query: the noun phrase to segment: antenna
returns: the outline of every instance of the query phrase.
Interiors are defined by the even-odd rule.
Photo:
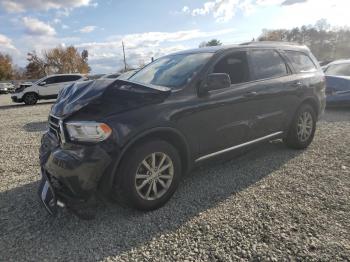
[[[124,42],[122,41],[123,54],[124,60],[124,72],[126,72],[127,68],[126,61],[125,50],[124,46]]]

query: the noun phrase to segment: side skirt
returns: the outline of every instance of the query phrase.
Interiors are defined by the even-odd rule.
[[[241,148],[254,144],[260,142],[274,138],[279,136],[283,134],[282,130],[263,137],[253,140],[231,147],[209,154],[202,156],[195,160],[195,162],[199,162],[203,160],[210,159],[208,158],[214,157],[221,154],[235,150]]]

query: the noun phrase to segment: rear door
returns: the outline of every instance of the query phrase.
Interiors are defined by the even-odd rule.
[[[42,82],[45,82],[45,84],[39,86],[41,87],[38,88],[39,94],[42,97],[50,98],[50,97],[54,98],[57,93],[57,87],[59,83],[59,76],[52,76],[47,78]]]
[[[255,109],[252,125],[251,140],[263,137],[283,131],[285,128],[289,109],[293,108],[297,102],[294,97],[294,95],[288,87],[288,84],[291,80],[291,71],[289,67],[281,54],[278,50],[270,49],[253,49],[249,51],[249,61],[252,77],[255,87],[254,93],[257,107]]]
[[[319,92],[324,88],[324,74],[320,69],[319,72],[316,65],[313,61],[307,52],[300,51],[294,50],[285,50],[282,52],[288,61],[294,73],[290,77],[290,81],[286,83],[286,90],[291,94],[290,97],[294,102],[291,108],[289,113],[292,117],[304,96],[310,96],[314,97],[316,93],[317,94],[321,94],[323,92]],[[325,97],[320,97],[321,99]]]
[[[57,95],[61,89],[62,90],[65,87],[72,84],[73,83],[82,78],[80,75],[61,75],[63,76],[59,76],[59,82],[60,82],[57,86]]]

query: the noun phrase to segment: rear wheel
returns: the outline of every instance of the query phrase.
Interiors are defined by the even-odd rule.
[[[153,210],[158,208],[165,204],[171,197],[175,191],[179,183],[181,175],[181,162],[177,150],[170,144],[161,140],[154,140],[139,145],[128,151],[123,159],[116,178],[113,194],[118,202],[124,205],[130,206],[142,210]]]
[[[25,93],[23,100],[26,105],[33,105],[37,103],[38,99],[38,98],[37,94],[33,93],[27,93],[26,95]]]
[[[308,104],[303,104],[298,110],[294,118],[286,138],[284,140],[287,146],[296,149],[303,149],[309,146],[313,139],[316,128],[316,115],[315,111],[312,106]]]

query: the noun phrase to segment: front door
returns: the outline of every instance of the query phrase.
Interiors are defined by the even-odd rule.
[[[39,91],[39,95],[42,97],[47,97],[45,98],[53,97],[57,96],[58,92],[59,84],[60,86],[59,79],[60,81],[59,76],[51,76],[53,77],[49,77],[44,80],[43,79],[44,84],[40,86]]]
[[[191,116],[192,121],[196,123],[198,132],[200,148],[199,149],[201,157],[215,153],[243,143],[249,141],[255,113],[258,109],[259,103],[255,95],[255,86],[249,82],[250,78],[247,55],[246,51],[235,51],[220,57],[214,64],[208,73],[227,73],[230,77],[232,85],[228,88],[209,91],[208,95],[204,97],[199,97],[195,99],[196,110]]]

